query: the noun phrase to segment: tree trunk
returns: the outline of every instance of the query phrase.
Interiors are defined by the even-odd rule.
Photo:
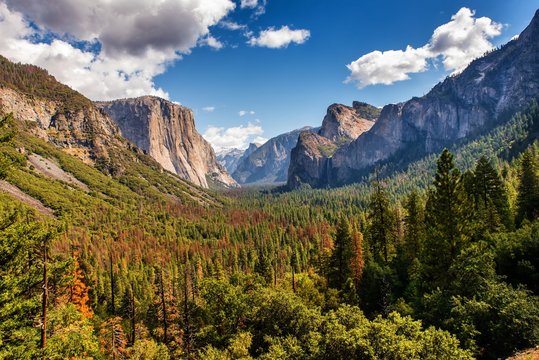
[[[48,296],[48,275],[47,271],[48,253],[48,245],[45,243],[43,251],[43,285],[42,308],[42,314],[41,319],[42,323],[41,330],[41,349],[44,349],[46,347],[47,333],[47,318]]]

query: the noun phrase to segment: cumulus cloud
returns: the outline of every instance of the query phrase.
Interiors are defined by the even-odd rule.
[[[203,111],[208,112],[213,112],[215,111],[215,107],[213,106],[209,106],[202,108]]]
[[[167,65],[187,54],[200,43],[217,48],[223,45],[209,34],[209,28],[223,19],[236,6],[232,0],[161,0],[157,3],[143,0],[117,1],[102,0],[88,1],[56,0],[47,1],[21,0],[0,0],[0,53],[14,61],[35,64],[46,69],[59,80],[67,84],[91,98],[103,100],[149,94],[166,97],[167,93],[153,84],[153,78],[165,71]],[[44,35],[54,40],[46,42],[35,42]]]
[[[382,84],[389,85],[395,82],[410,79],[409,74],[422,72],[429,69],[429,60],[435,61],[440,58],[445,69],[454,73],[460,72],[473,60],[494,47],[488,40],[501,34],[502,25],[497,23],[486,17],[476,18],[473,11],[464,7],[455,14],[448,23],[442,25],[435,29],[429,43],[417,49],[409,46],[404,50],[374,51],[362,56],[347,66],[351,73],[345,82],[355,82],[358,88],[376,84]]]
[[[249,122],[247,125],[242,125],[235,127],[228,128],[212,126],[209,126],[203,134],[203,136],[213,147],[218,152],[229,149],[237,148],[238,149],[244,149],[248,147],[249,143],[254,142],[262,143],[268,140],[261,136],[264,132],[260,124],[254,124]]]
[[[302,44],[310,38],[310,31],[303,29],[293,30],[286,26],[282,26],[279,30],[272,27],[265,30],[261,31],[258,37],[251,35],[247,43],[252,46],[256,46],[272,48],[282,48],[286,47],[292,43]]]
[[[255,115],[255,111],[251,110],[247,111],[249,110],[240,110],[238,113],[239,116],[242,117],[246,115]]]
[[[210,35],[207,35],[207,36],[201,39],[200,44],[208,46],[217,50],[222,49],[224,46],[219,40]]]

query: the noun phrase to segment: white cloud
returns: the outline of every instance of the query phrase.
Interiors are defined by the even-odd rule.
[[[248,44],[252,46],[256,46],[272,48],[280,48],[287,47],[290,43],[302,44],[310,38],[310,31],[305,29],[293,30],[287,26],[283,26],[279,29],[271,27],[266,30],[261,31],[258,37],[251,36],[248,41]]]
[[[241,0],[240,7],[243,8],[256,8],[258,5],[258,0]]]
[[[246,115],[255,115],[255,111],[251,110],[247,111],[249,110],[240,110],[238,113],[239,116],[242,117]]]
[[[409,46],[404,50],[374,51],[362,56],[347,66],[351,73],[345,82],[355,82],[358,88],[376,84],[382,84],[389,85],[395,82],[410,79],[409,74],[426,71],[429,67],[429,60],[435,60],[441,58],[445,69],[454,73],[460,72],[474,59],[481,56],[494,47],[488,40],[501,34],[502,25],[494,22],[487,17],[475,18],[475,13],[467,8],[463,7],[454,15],[448,23],[442,25],[435,29],[429,43],[417,49]]]
[[[210,35],[207,35],[207,36],[202,39],[201,38],[200,44],[202,45],[206,45],[213,48],[217,50],[222,49],[224,46],[219,40]]]
[[[261,1],[255,0],[241,0],[240,3],[240,8],[245,9],[245,8],[250,9],[254,9],[254,16],[257,17],[265,13],[265,9],[267,2],[267,0],[259,0]]]
[[[228,30],[234,31],[238,30],[242,30],[246,28],[246,25],[239,24],[235,22],[231,21],[222,21],[218,24],[222,27]]]
[[[213,112],[215,111],[215,107],[213,106],[209,106],[202,108],[203,111],[208,112]]]
[[[247,125],[242,125],[235,127],[228,128],[212,126],[209,126],[204,133],[203,136],[207,141],[211,143],[215,151],[219,152],[227,149],[231,149],[235,148],[240,149],[244,149],[248,147],[249,143],[254,142],[264,142],[268,140],[261,136],[264,132],[262,128],[259,124],[254,124],[249,122]]]
[[[218,47],[220,43],[209,34],[209,27],[218,24],[236,6],[232,0],[161,0],[157,3],[143,0],[117,1],[101,0],[78,2],[70,0],[57,0],[44,2],[31,0],[0,0],[0,53],[14,61],[34,64],[46,69],[60,81],[69,85],[92,99],[104,100],[149,94],[168,97],[166,92],[154,85],[153,78],[165,71],[167,65],[187,54],[204,38],[209,46]],[[55,39],[50,43],[30,41],[51,32]],[[90,50],[83,50],[73,45],[75,41],[93,45]],[[26,19],[30,20],[40,28],[31,27]]]

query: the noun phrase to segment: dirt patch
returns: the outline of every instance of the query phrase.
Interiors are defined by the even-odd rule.
[[[510,360],[539,360],[539,345],[538,347],[531,349],[526,350],[515,355],[507,359]]]
[[[54,162],[39,155],[35,154],[31,154],[28,158],[29,163],[33,166],[35,171],[47,177],[65,182],[74,185],[87,192],[90,191],[87,185],[83,183],[77,179],[72,175],[66,172],[61,168]]]
[[[40,201],[28,195],[21,190],[17,187],[5,181],[0,180],[0,190],[9,194],[20,201],[35,209],[42,214],[50,217],[54,217],[53,210],[47,207]]]

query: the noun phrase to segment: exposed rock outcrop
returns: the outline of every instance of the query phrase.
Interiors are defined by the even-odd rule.
[[[222,166],[226,169],[229,174],[232,174],[237,168],[239,163],[243,161],[247,157],[251,154],[263,144],[255,143],[250,143],[247,149],[243,150],[235,148],[227,150],[217,153],[217,159]]]
[[[239,163],[236,170],[232,175],[235,180],[241,184],[269,184],[282,183],[287,181],[287,174],[290,161],[290,155],[291,151],[297,144],[299,134],[303,131],[315,131],[319,130],[308,127],[307,127],[277,136],[269,140],[250,154],[242,159]]]
[[[539,95],[539,10],[530,24],[518,38],[481,58],[474,61],[460,74],[448,78],[434,87],[428,94],[420,98],[413,98],[405,103],[388,105],[384,107],[379,118],[371,130],[363,134],[349,144],[336,150],[330,160],[327,179],[323,180],[301,177],[302,171],[301,167],[294,165],[294,171],[289,179],[289,186],[293,188],[299,186],[296,177],[313,186],[327,186],[340,185],[356,181],[371,170],[373,166],[389,161],[402,167],[411,161],[449,145],[460,139],[471,138],[491,129],[510,117],[510,115],[526,106]]]
[[[328,108],[320,129],[316,134],[301,134],[296,147],[291,151],[291,162],[288,172],[288,187],[297,188],[303,184],[307,184],[312,187],[325,187],[331,176],[331,158],[337,149],[345,146],[370,129],[380,114],[380,109],[368,104],[360,102],[354,102],[352,107],[339,104],[332,104]]]
[[[70,106],[63,101],[26,95],[22,92],[4,85],[0,85],[0,110],[5,113],[11,113],[19,120],[32,122],[36,125],[33,130],[36,135],[62,148],[67,152],[78,157],[88,164],[93,164],[97,159],[108,160],[110,148],[117,146],[126,146],[127,142],[119,138],[120,130],[108,116],[94,106],[89,100],[85,106]],[[66,91],[75,92],[70,89]]]
[[[326,115],[323,120],[322,125],[318,134],[334,142],[349,142],[356,139],[360,135],[371,128],[379,114],[379,109],[365,103],[353,102],[357,107],[350,107],[340,104],[334,104],[329,107]],[[371,108],[371,112],[363,111]]]
[[[109,115],[119,127],[123,135],[137,146],[145,151],[165,169],[177,174],[181,177],[203,187],[209,187],[214,184],[230,187],[234,187],[238,185],[217,161],[215,153],[211,146],[196,130],[192,110],[157,97],[151,96],[145,96],[137,98],[116,100],[109,102],[97,102],[96,105]]]
[[[334,142],[320,135],[310,132],[301,132],[296,146],[291,152],[291,162],[289,167],[288,186],[292,188],[300,188],[302,184],[306,184],[312,187],[323,187],[328,177],[328,173],[330,158],[331,154],[336,150],[337,146]]]

